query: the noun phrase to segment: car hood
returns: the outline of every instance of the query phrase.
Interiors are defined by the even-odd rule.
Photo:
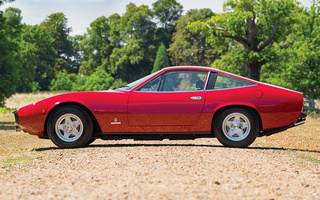
[[[17,110],[20,114],[23,110],[30,109],[43,110],[43,112],[48,112],[54,107],[60,104],[67,103],[75,103],[83,105],[91,110],[100,105],[112,105],[116,103],[120,104],[123,103],[127,103],[128,93],[127,91],[109,90],[105,91],[85,92],[78,92],[66,93],[53,96],[21,108]]]

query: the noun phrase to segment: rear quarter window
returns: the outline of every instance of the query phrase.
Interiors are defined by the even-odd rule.
[[[253,85],[255,85],[254,83],[230,76],[226,75],[218,74],[216,76],[216,80],[214,86],[214,90],[225,89],[237,88],[241,87],[245,87]]]

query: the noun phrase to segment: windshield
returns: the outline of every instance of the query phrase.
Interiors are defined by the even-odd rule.
[[[158,70],[157,72],[155,72],[151,74],[137,80],[133,82],[128,84],[129,85],[123,86],[117,89],[118,90],[123,90],[128,91],[135,87],[141,83],[148,79],[152,76],[159,72]]]

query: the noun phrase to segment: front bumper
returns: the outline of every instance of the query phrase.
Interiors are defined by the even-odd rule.
[[[17,133],[19,131],[21,131],[21,129],[19,125],[19,116],[17,111],[14,111],[13,113],[15,118],[16,128]]]
[[[18,112],[16,111],[13,112],[14,115],[16,124],[19,124],[19,119]]]

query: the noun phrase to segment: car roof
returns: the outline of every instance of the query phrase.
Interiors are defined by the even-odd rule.
[[[224,71],[214,68],[210,67],[198,66],[172,66],[164,68],[163,67],[163,71],[180,70],[205,70],[219,73],[232,76],[235,77],[252,82],[257,84],[261,84],[261,82],[254,80],[241,76]]]
[[[180,70],[184,69],[191,70],[189,69],[196,70],[208,70],[213,71],[214,68],[199,66],[172,66],[168,67],[162,69],[164,70],[177,70],[182,69]]]

